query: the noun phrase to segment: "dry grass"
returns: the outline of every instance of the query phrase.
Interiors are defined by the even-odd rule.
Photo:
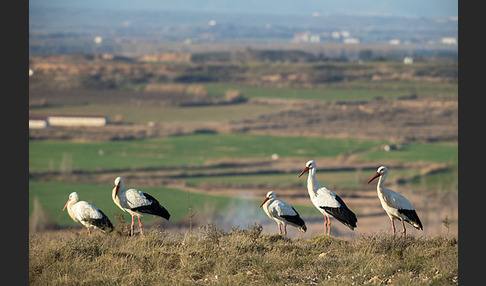
[[[49,229],[53,229],[56,227],[56,223],[52,220],[42,207],[38,197],[37,196],[33,198],[33,207],[32,214],[29,218],[29,232],[32,233],[41,232]]]
[[[145,236],[127,237],[118,229],[107,235],[97,232],[88,237],[85,232],[65,231],[31,234],[29,238],[29,285],[185,285],[262,285],[266,284],[283,285],[355,285],[370,284],[421,285],[425,284],[448,285],[458,285],[458,239],[444,237],[422,238],[408,237],[405,243],[401,238],[383,234],[369,235],[350,240],[317,236],[307,239],[289,239],[276,235],[262,234],[262,227],[256,224],[245,229],[234,228],[227,233],[209,223],[190,233],[175,235],[158,228],[147,230]]]

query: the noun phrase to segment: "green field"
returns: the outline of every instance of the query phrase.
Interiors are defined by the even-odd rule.
[[[340,153],[365,150],[379,146],[387,142],[378,140],[342,139],[318,137],[280,136],[241,134],[205,134],[201,135],[190,135],[167,137],[151,139],[114,142],[76,142],[54,141],[29,141],[29,171],[75,169],[124,168],[162,166],[177,166],[200,165],[216,160],[245,158],[260,159],[270,158],[272,154],[276,153],[281,157],[295,157],[302,158],[303,162],[316,157],[337,157]]]
[[[433,162],[445,162],[458,163],[458,148],[457,144],[433,143],[417,143],[415,144],[409,144],[398,150],[392,150],[388,152],[372,150],[373,151],[364,152],[360,154],[360,158],[375,161],[405,161],[412,162],[416,161]]]
[[[307,160],[318,158],[336,158],[341,154],[348,152],[359,152],[358,156],[363,160],[375,162],[377,167],[384,162],[412,162],[416,161],[448,163],[451,167],[440,173],[420,177],[407,182],[414,188],[423,189],[449,190],[457,186],[457,144],[443,144],[437,143],[405,145],[402,149],[386,152],[377,147],[387,142],[375,140],[343,139],[314,137],[254,135],[246,134],[201,134],[128,141],[106,142],[34,141],[29,142],[29,171],[42,171],[99,170],[116,168],[171,166],[179,170],[184,168],[186,173],[192,173],[191,167],[220,160],[259,159],[269,158],[275,152],[282,158],[288,157],[301,158],[303,167]],[[113,221],[116,213],[122,213],[111,200],[112,180],[102,184],[69,183],[65,182],[44,182],[29,180],[29,213],[32,213],[33,199],[37,197],[42,207],[52,220],[61,225],[70,225],[75,224],[62,209],[70,193],[77,190],[81,200],[86,200],[98,205]],[[181,179],[190,186],[199,187],[210,184],[237,186],[249,185],[254,187],[269,188],[287,187],[305,190],[305,178],[298,178],[298,173],[278,174],[221,175],[215,176],[190,177]],[[260,201],[194,193],[190,193],[191,200],[200,206],[193,211],[200,213],[211,211],[215,215],[235,205],[255,208],[256,219],[265,215],[257,209]],[[172,214],[171,221],[177,221],[188,214],[188,195],[186,190],[162,187],[146,187],[142,185],[137,187],[155,196]],[[373,175],[373,171],[351,171],[317,172],[317,180],[332,188],[345,188],[358,189],[365,188],[365,181]],[[400,178],[405,179],[420,176],[421,169],[404,169],[393,169],[390,173],[390,179]],[[310,206],[295,206],[302,215],[317,215],[316,210]],[[130,220],[129,215],[125,213],[125,220]],[[210,171],[225,171],[215,168]],[[144,220],[150,221],[153,217],[148,217]],[[126,182],[128,188],[131,182]]]
[[[70,193],[76,191],[80,196],[80,200],[85,200],[94,204],[104,211],[115,224],[115,215],[123,212],[112,202],[111,193],[114,183],[110,181],[105,184],[71,183],[65,182],[40,182],[31,180],[29,184],[29,214],[33,211],[34,197],[38,199],[43,209],[55,223],[62,226],[75,224],[62,209]],[[163,187],[136,186],[140,189],[156,197],[171,213],[171,221],[176,222],[188,215],[189,211],[188,206],[190,201],[193,207],[193,211],[203,216],[216,216],[222,213],[239,210],[241,212],[245,211],[245,217],[249,220],[265,219],[264,213],[257,208],[261,202],[259,199],[254,200],[243,197],[219,196],[191,192],[188,194],[187,190]],[[293,187],[306,193],[305,178],[297,178],[298,174],[268,174],[270,175],[228,176],[190,178],[183,180],[190,185],[200,186],[206,183],[229,184],[235,186],[247,184],[257,185],[267,189],[282,187]],[[333,189],[340,188],[366,189],[366,181],[373,175],[373,171],[340,171],[336,172],[318,172],[317,177],[318,181]],[[435,189],[448,191],[455,186],[457,189],[457,165],[442,172],[430,174],[409,182],[411,189]],[[420,169],[394,169],[390,175],[390,179],[399,178],[409,178],[420,174]],[[312,205],[297,205],[293,204],[302,216],[315,216],[319,214]],[[153,221],[153,216],[145,216],[144,221]],[[127,213],[123,213],[126,222],[131,218]],[[126,187],[131,187],[128,181]]]
[[[53,170],[96,169],[128,167],[175,166],[180,167],[203,164],[217,159],[268,158],[274,153],[278,153],[281,157],[302,157],[302,166],[309,158],[322,157],[335,157],[344,152],[370,149],[378,146],[384,142],[374,140],[340,139],[316,137],[278,136],[236,134],[214,134],[212,135],[191,135],[159,138],[155,139],[109,142],[32,141],[29,144],[29,171]],[[103,210],[110,218],[114,218],[114,213],[122,213],[111,200],[112,180],[105,185],[55,182],[39,182],[30,180],[29,189],[29,212],[32,212],[33,200],[36,196],[45,211],[59,225],[70,225],[74,224],[65,212],[61,211],[70,192],[77,191],[82,199],[88,200]],[[171,212],[173,221],[177,221],[188,214],[187,191],[163,187],[159,188],[138,186],[138,187],[160,199],[161,203]],[[204,209],[194,211],[201,212],[205,209],[213,209],[215,213],[221,213],[224,209],[236,205],[241,206],[256,207],[254,213],[258,216],[264,215],[258,208],[260,201],[239,200],[234,198],[191,194],[191,199]],[[260,182],[270,184],[286,177],[284,183],[304,185],[305,179],[298,179],[296,174],[289,174],[285,176],[281,175],[260,177]],[[303,214],[318,215],[314,207],[302,206],[294,206]],[[245,182],[256,182],[253,177],[235,177],[236,181]],[[188,179],[188,183],[197,184],[204,183],[205,179]],[[214,180],[224,183],[229,178],[218,177]],[[131,218],[125,213],[126,221]],[[347,179],[340,176],[344,182]],[[128,188],[130,183],[126,182]]]
[[[62,182],[47,182],[29,181],[29,214],[33,212],[34,200],[37,197],[44,212],[57,224],[61,226],[76,225],[69,216],[66,211],[62,211],[70,193],[75,191],[79,194],[80,200],[85,200],[95,205],[103,211],[110,219],[112,223],[117,224],[116,215],[122,213],[126,222],[130,222],[131,217],[128,213],[124,212],[115,205],[111,198],[113,183],[109,181],[105,184],[72,183]],[[245,217],[250,221],[254,221],[258,219],[265,219],[266,216],[259,206],[264,197],[262,193],[262,200],[254,200],[246,198],[242,198],[226,196],[217,196],[191,192],[180,189],[161,187],[141,187],[137,186],[137,188],[152,195],[168,210],[171,215],[170,222],[176,222],[189,215],[189,204],[191,204],[193,213],[203,218],[214,217],[222,213],[226,213],[230,216],[239,212],[245,212]],[[314,207],[293,205],[302,215],[314,215],[318,214]],[[153,216],[148,215],[143,218],[143,222],[149,222],[153,220]],[[131,187],[128,181],[126,187]]]
[[[262,87],[256,87],[240,85],[222,84],[207,84],[207,88],[210,94],[222,95],[228,89],[235,89],[241,91],[247,98],[265,98],[288,99],[322,100],[331,101],[357,101],[370,100],[378,96],[385,97],[394,97],[407,95],[407,92],[394,90],[380,90],[338,89],[322,89],[318,88],[308,89],[286,88]]]
[[[415,83],[393,82],[376,83],[362,82],[352,82],[344,87],[340,84],[330,84],[325,87],[307,88],[288,88],[266,87],[259,87],[244,85],[221,83],[223,84],[205,84],[206,88],[210,94],[219,95],[223,95],[229,89],[233,89],[241,91],[246,98],[267,98],[290,99],[320,100],[327,101],[368,101],[377,98],[389,98],[391,99],[403,96],[409,96],[413,94],[420,96],[440,95],[450,97],[457,97],[458,90],[457,84],[441,83]]]

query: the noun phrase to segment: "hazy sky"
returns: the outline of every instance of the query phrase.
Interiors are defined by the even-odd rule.
[[[309,14],[316,12],[323,14],[371,15],[392,16],[445,17],[458,16],[458,0],[246,0],[242,1],[234,0],[29,0],[30,8],[48,7],[75,8],[150,10],[179,10],[212,12],[235,13],[284,14]]]

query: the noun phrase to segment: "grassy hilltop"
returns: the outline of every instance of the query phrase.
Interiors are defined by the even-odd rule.
[[[318,235],[308,239],[288,239],[278,235],[261,234],[262,227],[256,224],[245,229],[234,228],[229,232],[224,232],[210,223],[183,235],[171,235],[158,228],[152,228],[144,236],[126,237],[118,228],[107,236],[95,231],[89,238],[84,232],[67,231],[29,235],[29,285],[36,285],[224,285],[359,285],[366,284],[421,285],[458,285],[458,241],[454,238],[440,237],[422,238],[408,237],[404,243],[400,235],[396,237],[386,234],[378,234],[362,236],[349,240]]]

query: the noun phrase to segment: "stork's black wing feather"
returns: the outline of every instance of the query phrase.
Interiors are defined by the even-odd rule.
[[[415,210],[399,209],[398,208],[398,212],[404,215],[405,215],[406,219],[404,220],[406,221],[411,224],[411,225],[417,229],[423,230],[423,227],[421,222]]]
[[[98,228],[104,232],[108,231],[112,231],[114,227],[113,226],[111,222],[108,218],[102,211],[98,209],[98,211],[102,214],[102,218],[100,219],[88,219],[87,221],[94,226]]]
[[[170,216],[169,212],[152,196],[146,193],[142,194],[149,200],[153,202],[149,205],[132,208],[133,211],[148,214],[159,216],[169,220]]]
[[[308,229],[307,228],[304,221],[300,216],[298,212],[292,207],[293,210],[295,211],[296,215],[281,215],[282,219],[283,218],[290,223],[295,225],[301,228],[304,232]]]
[[[341,207],[334,207],[320,206],[320,208],[324,209],[326,212],[330,214],[339,221],[350,228],[352,231],[356,226],[357,228],[357,218],[355,214],[349,209],[341,198],[337,195],[336,196],[336,200],[340,203]]]

